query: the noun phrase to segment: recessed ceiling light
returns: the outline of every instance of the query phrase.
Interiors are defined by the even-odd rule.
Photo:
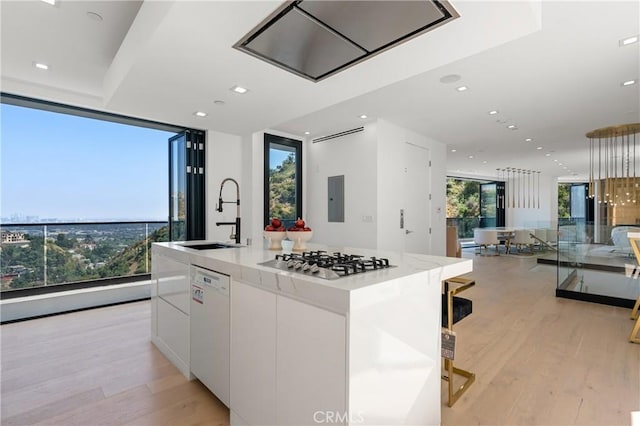
[[[530,138],[527,138],[526,137],[525,142],[530,142],[534,139]]]
[[[103,19],[103,17],[99,14],[98,13],[89,11],[89,12],[86,13],[89,18],[96,21],[102,21]]]
[[[558,160],[556,159],[552,160],[555,162],[558,162]]]
[[[194,115],[200,117],[206,117],[208,114],[205,112],[200,111],[196,111],[195,113],[194,111]]]
[[[43,63],[36,62],[35,61],[33,65],[37,68],[43,70],[48,70],[49,68],[49,66]]]
[[[452,154],[453,153],[457,152],[457,150],[455,149],[451,149]]]
[[[559,166],[563,166],[563,163],[558,163]]]
[[[535,149],[540,150],[544,149],[543,148],[542,146],[539,146]]]
[[[359,117],[359,118],[364,119],[368,118],[369,117],[365,114],[361,114]]]
[[[455,89],[460,92],[467,91],[468,89],[468,87],[466,86],[460,86]]]
[[[305,135],[309,135],[311,133],[309,131],[305,131],[304,133]]]
[[[507,128],[513,130],[517,129],[517,126],[512,124],[510,125],[508,125]]]
[[[487,161],[485,160],[481,162],[483,163],[481,164],[487,164]]]
[[[473,155],[469,155],[468,157],[469,159],[473,159],[474,158]]]
[[[551,153],[546,153],[545,155],[546,157],[550,157],[551,155]]]
[[[639,39],[638,35],[636,35],[620,40],[619,43],[620,47],[625,46],[632,44],[637,43]]]
[[[490,115],[494,115],[498,114],[498,111],[496,110],[492,110],[487,113]]]
[[[634,78],[634,80],[629,80],[622,83],[620,84],[623,86],[629,86],[635,84],[637,82]]]
[[[51,5],[55,5],[56,1],[57,0],[40,0],[43,2]]]
[[[442,83],[447,84],[456,82],[460,80],[461,78],[461,76],[456,74],[451,74],[441,77],[439,81]]]
[[[234,86],[230,88],[230,90],[240,94],[244,94],[248,92],[249,91],[248,89],[238,85],[234,85]]]

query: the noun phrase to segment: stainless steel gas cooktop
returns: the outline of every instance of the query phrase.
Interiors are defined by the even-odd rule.
[[[281,270],[300,273],[331,280],[362,273],[393,267],[386,258],[366,257],[359,255],[355,255],[339,253],[328,253],[324,251],[308,251],[308,252],[285,254],[277,254],[273,260],[259,263],[261,265],[276,268]]]

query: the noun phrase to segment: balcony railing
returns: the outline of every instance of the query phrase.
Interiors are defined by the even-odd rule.
[[[462,239],[473,238],[474,234],[473,228],[479,228],[480,218],[478,217],[457,217],[453,218],[447,218],[446,221],[447,226],[457,226],[458,230],[458,238]]]
[[[152,242],[168,241],[168,229],[167,222],[157,221],[129,221],[125,222],[76,222],[22,223],[0,224],[1,241],[0,246],[0,267],[1,289],[3,297],[29,289],[38,289],[42,292],[55,291],[75,282],[81,286],[103,285],[148,276],[151,270],[150,248]]]

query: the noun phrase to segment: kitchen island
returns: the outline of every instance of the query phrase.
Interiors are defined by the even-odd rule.
[[[440,424],[441,365],[440,350],[441,306],[441,284],[443,280],[472,271],[472,260],[309,244],[308,250],[321,250],[387,258],[393,267],[329,280],[300,272],[284,271],[260,264],[273,259],[279,252],[251,246],[210,250],[198,250],[186,247],[181,243],[154,243],[152,250],[152,271],[155,287],[152,291],[152,341],[188,377],[193,377],[190,362],[195,342],[206,337],[203,327],[189,316],[190,305],[202,303],[201,297],[191,292],[200,288],[189,283],[195,266],[230,277],[228,335],[229,344],[229,397],[217,395],[231,409],[231,423],[252,425],[277,424]],[[220,328],[217,324],[205,324],[205,330]]]

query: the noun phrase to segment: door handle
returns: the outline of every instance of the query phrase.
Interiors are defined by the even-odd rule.
[[[415,232],[410,230],[405,230],[405,234],[409,234]]]

